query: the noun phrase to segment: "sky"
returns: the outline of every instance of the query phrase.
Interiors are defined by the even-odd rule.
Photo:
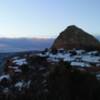
[[[24,37],[31,38],[29,37],[46,38],[54,38],[58,36],[60,32],[64,30],[67,26],[72,25],[76,25],[81,28],[82,28],[93,35],[100,35],[100,0],[0,0],[0,37],[8,37],[13,38]]]

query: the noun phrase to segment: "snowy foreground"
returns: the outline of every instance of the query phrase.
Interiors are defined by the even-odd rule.
[[[75,68],[80,69],[78,70],[84,71],[88,70],[90,72],[96,72],[97,79],[100,79],[100,52],[98,51],[91,51],[87,52],[84,50],[73,50],[65,51],[64,49],[61,49],[57,50],[57,51],[53,53],[50,51],[45,52],[38,54],[39,56],[43,57],[47,57],[48,61],[52,62],[53,63],[57,63],[61,60],[66,61],[64,62],[69,62],[72,67]]]
[[[5,83],[10,85],[5,86],[5,85],[1,87],[1,85],[0,84],[0,88],[3,93],[7,93],[12,90],[11,89],[12,87],[17,91],[23,91],[23,89],[27,89],[31,87],[32,81],[33,76],[34,78],[34,85],[38,86],[37,85],[38,82],[40,86],[39,90],[41,88],[42,88],[41,90],[46,93],[48,92],[47,83],[47,76],[49,73],[47,66],[43,66],[39,63],[34,66],[29,64],[29,60],[26,58],[30,58],[34,56],[34,54],[27,54],[23,56],[17,56],[10,58],[7,62],[5,66],[5,74],[4,72],[2,76],[0,76],[0,81],[2,84],[2,80],[3,81],[8,83]],[[49,50],[41,52],[42,53],[37,53],[36,56],[43,57],[45,57],[49,63],[57,63],[62,60],[65,62],[68,62],[72,67],[77,69],[81,71],[88,71],[92,73],[95,73],[98,80],[100,80],[100,52],[96,51],[87,52],[84,50],[74,50],[66,51],[62,49],[60,49],[56,51],[51,51]],[[28,67],[28,65],[31,70],[29,70],[29,73],[33,73],[29,75],[28,78],[24,78],[27,76],[25,76],[27,73]],[[12,77],[14,81],[12,85],[10,83],[12,82]],[[16,80],[14,80],[14,77],[17,77]],[[36,76],[37,78],[35,81]],[[35,63],[34,61],[33,63]]]
[[[72,66],[87,67],[92,67],[93,66],[100,67],[100,52],[96,51],[87,52],[84,50],[77,50],[65,51],[62,49],[60,49],[54,54],[50,52],[48,52],[37,54],[42,57],[47,57],[49,61],[55,62],[59,62],[61,60],[68,62],[70,62]]]

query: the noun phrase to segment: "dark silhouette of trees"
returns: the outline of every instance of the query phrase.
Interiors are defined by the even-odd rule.
[[[52,54],[57,54],[58,50],[56,48],[52,48],[51,51]]]
[[[52,99],[53,100],[99,100],[100,98],[99,94],[100,92],[100,84],[95,77],[96,76],[86,72],[82,72],[78,70],[72,68],[66,67],[66,64],[62,62],[60,62],[55,68],[54,72],[51,73],[49,77],[49,84],[48,82],[49,86],[50,100]]]
[[[21,66],[20,66],[23,74],[24,74],[28,73],[30,69],[29,66],[30,65],[24,64]]]

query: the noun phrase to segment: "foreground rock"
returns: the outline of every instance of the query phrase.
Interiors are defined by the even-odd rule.
[[[69,51],[67,52],[63,50],[57,50],[57,52],[51,51],[45,51],[35,54],[22,54],[18,56],[14,56],[8,59],[5,64],[3,73],[0,77],[0,100],[100,100],[100,94],[99,96],[100,90],[100,66],[99,62],[100,58],[100,53],[96,51],[88,52],[83,51],[83,50],[77,51]],[[88,60],[83,58],[88,56],[93,58]],[[95,60],[92,64],[90,60],[94,59],[95,57]],[[80,56],[81,58],[79,59],[76,58]],[[96,67],[97,63],[99,65]],[[84,56],[83,53],[83,52],[84,52]],[[87,65],[88,62],[88,67]]]
[[[94,37],[81,29],[73,25],[71,26],[70,26],[62,32],[60,34],[56,40],[55,41],[52,47],[53,48],[60,49],[58,48],[71,49],[75,48],[89,50],[94,50],[99,49],[100,51],[100,42]]]

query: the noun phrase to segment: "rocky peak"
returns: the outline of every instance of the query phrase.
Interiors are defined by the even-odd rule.
[[[70,30],[75,29],[80,29],[75,25],[71,25],[66,28],[67,29],[72,29]]]
[[[74,25],[70,25],[72,26],[68,26],[63,32],[62,31],[55,41],[52,47],[53,48],[55,48],[60,49],[58,48],[71,49],[75,48],[82,49],[89,49],[89,50],[93,49],[91,50],[96,49],[100,49],[100,42],[94,37],[88,33]]]

